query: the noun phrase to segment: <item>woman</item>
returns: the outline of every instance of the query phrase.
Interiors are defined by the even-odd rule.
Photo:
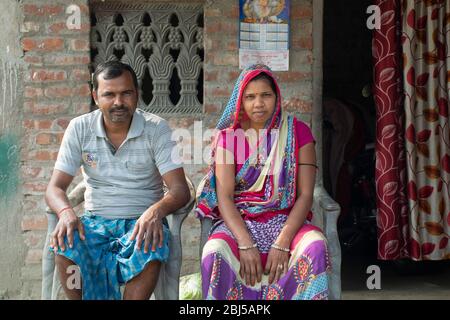
[[[326,299],[328,295],[328,276],[329,268],[326,241],[320,230],[309,223],[315,178],[315,160],[314,140],[310,130],[304,123],[282,113],[280,90],[269,68],[262,65],[254,65],[244,70],[238,79],[229,102],[217,126],[219,131],[212,148],[213,161],[198,200],[196,211],[199,218],[211,218],[214,222],[209,238],[203,250],[201,269],[203,297],[207,299]]]

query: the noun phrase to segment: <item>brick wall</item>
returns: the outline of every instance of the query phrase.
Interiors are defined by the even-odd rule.
[[[23,209],[25,213],[21,225],[28,252],[22,274],[24,285],[22,296],[36,298],[40,297],[40,266],[46,226],[45,207],[43,195],[51,173],[63,133],[70,119],[89,111],[88,65],[90,61],[89,48],[89,18],[87,0],[73,0],[70,4],[78,4],[82,9],[82,30],[71,31],[65,28],[66,14],[66,5],[64,1],[42,0],[38,1],[24,0],[23,5],[24,20],[21,26],[21,44],[23,49],[26,74],[24,94],[24,115],[23,124],[25,131],[22,152]],[[205,22],[204,101],[204,113],[177,117],[167,117],[172,128],[187,128],[193,135],[195,121],[202,121],[203,130],[214,127],[215,122],[226,103],[238,74],[238,1],[206,1],[204,11]],[[290,72],[277,72],[286,110],[295,114],[308,123],[311,123],[312,98],[312,0],[291,0],[291,35]],[[199,268],[199,221],[191,214],[185,221],[182,231],[183,257],[182,274],[197,272]],[[185,165],[185,170],[192,178],[194,185],[198,184],[205,172],[206,164]]]
[[[27,250],[25,261],[25,265],[22,269],[22,279],[24,286],[21,292],[22,297],[40,298],[40,288],[42,252],[47,224],[43,197],[64,131],[69,121],[74,117],[89,111],[89,72],[88,65],[90,61],[89,44],[89,18],[87,0],[74,0],[69,3],[80,6],[82,19],[81,30],[69,30],[65,24],[70,14],[66,14],[67,1],[55,1],[45,0],[35,1],[25,0],[22,5],[23,21],[20,26],[22,37],[20,41],[24,54],[23,59],[25,63],[24,74],[24,90],[23,119],[24,137],[22,145],[21,170],[23,196],[22,207],[24,213],[21,226]]]

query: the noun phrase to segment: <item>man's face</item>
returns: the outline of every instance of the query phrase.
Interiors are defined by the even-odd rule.
[[[105,80],[102,72],[98,76],[98,90],[93,92],[93,97],[95,101],[102,113],[106,122],[119,124],[122,123],[129,123],[131,120],[137,105],[138,98],[137,89],[134,85],[132,75],[127,70],[118,77],[110,80]]]

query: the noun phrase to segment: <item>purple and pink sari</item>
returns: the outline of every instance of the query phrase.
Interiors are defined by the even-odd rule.
[[[213,162],[207,175],[202,181],[201,193],[198,198],[196,213],[200,219],[208,218],[214,221],[208,240],[203,249],[201,268],[203,298],[218,300],[285,300],[328,299],[328,277],[330,269],[326,240],[321,231],[310,223],[311,213],[294,238],[290,246],[289,270],[276,282],[268,284],[268,275],[263,275],[262,280],[254,286],[246,285],[244,280],[239,275],[240,266],[238,245],[234,236],[221,218],[217,203],[215,167],[215,152],[217,147],[221,147],[233,153],[235,166],[235,204],[243,219],[260,253],[263,269],[265,266],[269,251],[281,231],[296,200],[298,151],[303,145],[314,141],[311,131],[303,122],[282,113],[280,91],[271,72],[266,66],[254,65],[244,70],[238,78],[231,97],[217,126],[219,132],[213,144],[212,151]],[[274,79],[277,97],[276,107],[254,149],[250,147],[239,124],[240,115],[241,97],[246,85],[262,71]]]

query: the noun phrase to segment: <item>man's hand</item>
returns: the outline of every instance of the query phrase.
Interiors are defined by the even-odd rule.
[[[157,243],[160,249],[163,245],[163,241],[164,237],[163,232],[163,227],[160,215],[155,209],[150,208],[143,213],[136,223],[132,234],[130,238],[130,242],[136,239],[136,248],[140,251],[142,241],[144,241],[144,253],[148,253],[150,241],[152,241],[152,251],[155,252]]]
[[[80,239],[84,241],[85,240],[84,227],[81,221],[72,209],[68,209],[62,213],[56,226],[50,237],[50,246],[56,254],[58,247],[63,251],[65,251],[65,247],[64,238],[67,235],[69,247],[72,248],[73,246],[73,239],[74,231],[78,229],[79,233]]]

